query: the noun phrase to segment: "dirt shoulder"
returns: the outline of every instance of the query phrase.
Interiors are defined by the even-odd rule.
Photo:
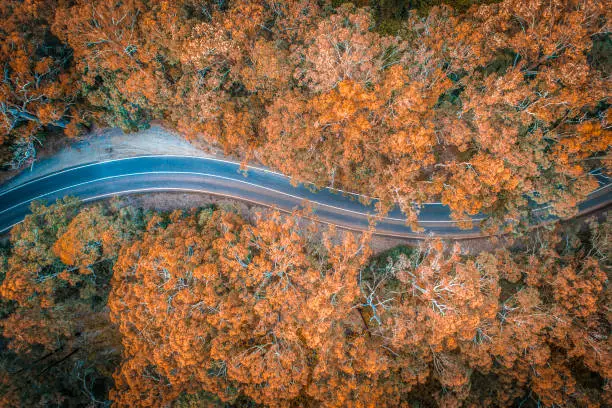
[[[147,129],[134,133],[126,134],[121,130],[116,128],[94,131],[74,143],[60,146],[56,150],[52,149],[34,162],[32,166],[18,173],[6,173],[0,179],[1,189],[10,188],[16,185],[52,172],[88,163],[145,155],[164,154],[171,154],[210,157],[219,156],[212,148],[207,152],[192,145],[178,134],[156,124]]]
[[[145,209],[157,211],[170,211],[178,209],[188,210],[193,208],[202,207],[213,204],[220,208],[234,211],[241,215],[247,221],[254,222],[258,213],[266,214],[272,211],[271,208],[254,205],[250,203],[208,194],[183,193],[169,192],[162,192],[158,193],[138,194],[119,197],[122,204]],[[374,253],[382,252],[399,245],[417,245],[419,240],[411,240],[396,238],[377,236],[373,236],[370,245]],[[346,230],[338,229],[339,234]]]

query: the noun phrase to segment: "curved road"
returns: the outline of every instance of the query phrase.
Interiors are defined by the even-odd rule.
[[[86,202],[116,195],[160,191],[199,192],[234,198],[266,206],[272,206],[284,211],[290,211],[296,207],[301,208],[307,199],[320,221],[355,230],[365,230],[368,226],[369,217],[375,214],[374,205],[363,205],[357,199],[358,195],[325,189],[315,192],[302,185],[292,186],[288,177],[263,168],[247,167],[246,173],[240,170],[240,163],[218,159],[184,156],[159,155],[135,157],[87,164],[46,175],[11,188],[0,191],[0,234],[23,220],[33,200],[44,200],[50,202],[67,195],[76,196]],[[471,230],[460,230],[450,218],[449,208],[439,203],[424,204],[419,217],[419,223],[425,229],[425,233],[414,233],[405,223],[404,217],[397,208],[377,223],[376,234],[380,235],[407,238],[422,238],[429,233],[445,236],[466,238],[479,236],[478,227]],[[603,185],[604,178],[600,179],[602,186],[580,205],[581,213],[588,212],[612,203],[612,184]],[[473,216],[474,221],[483,220],[483,215]]]

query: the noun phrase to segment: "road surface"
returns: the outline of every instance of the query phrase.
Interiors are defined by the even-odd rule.
[[[0,190],[0,233],[5,232],[28,215],[30,203],[34,200],[43,200],[49,203],[67,195],[79,197],[82,201],[87,202],[118,195],[162,191],[193,192],[207,193],[246,201],[287,211],[302,207],[307,199],[320,221],[353,230],[365,230],[375,212],[373,204],[366,205],[359,202],[357,195],[325,189],[315,192],[303,185],[292,186],[288,177],[263,168],[247,167],[246,172],[241,170],[239,163],[218,159],[186,156],[154,155],[111,160],[83,165],[43,176],[8,189]],[[407,238],[422,238],[431,233],[444,237],[466,238],[479,236],[478,221],[483,219],[482,215],[474,215],[475,227],[470,230],[460,230],[449,217],[449,208],[439,203],[430,203],[423,206],[419,218],[419,223],[426,231],[417,234],[407,226],[403,215],[397,208],[377,223],[376,233],[380,235]],[[612,183],[601,187],[580,205],[580,212],[587,212],[606,205],[612,201]]]

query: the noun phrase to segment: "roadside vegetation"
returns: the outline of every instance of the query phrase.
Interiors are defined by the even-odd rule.
[[[117,202],[81,207],[76,199],[67,198],[47,207],[36,203],[24,223],[14,228],[0,260],[0,332],[4,343],[0,355],[0,402],[3,407],[42,406],[178,406],[362,407],[429,406],[606,406],[610,400],[609,288],[611,219],[537,229],[530,236],[490,252],[463,254],[459,245],[429,239],[417,247],[401,246],[376,255],[369,253],[369,234],[342,233],[323,228],[297,214],[283,216],[270,210],[248,222],[234,211],[213,207],[162,213],[121,206]]]

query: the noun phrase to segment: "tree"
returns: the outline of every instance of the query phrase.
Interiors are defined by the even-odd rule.
[[[469,385],[471,371],[477,367],[485,369],[491,366],[491,358],[475,357],[467,350],[474,340],[488,337],[487,328],[492,325],[496,315],[499,291],[497,271],[489,266],[484,255],[475,260],[463,260],[456,245],[447,256],[441,241],[426,243],[420,250],[399,254],[398,258],[372,262],[363,274],[361,280],[361,288],[365,300],[363,304],[371,332],[381,338],[385,347],[394,352],[392,365],[404,383],[404,392],[408,392],[419,384],[425,384],[432,376],[444,387],[456,393],[462,393]]]
[[[122,330],[125,361],[115,376],[117,390],[112,396],[117,404],[162,404],[175,398],[183,391],[192,393],[202,389],[216,393],[227,401],[243,395],[271,406],[283,406],[307,396],[326,404],[333,400],[327,394],[332,392],[348,402],[359,395],[340,384],[331,389],[324,385],[332,367],[344,361],[337,353],[343,346],[347,329],[358,334],[359,321],[350,309],[357,295],[356,274],[367,253],[365,245],[348,237],[341,244],[326,240],[322,246],[312,247],[307,237],[314,233],[313,226],[296,231],[298,219],[294,217],[284,219],[277,212],[269,218],[260,218],[251,226],[237,216],[217,210],[183,214],[175,211],[167,228],[160,226],[159,219],[153,218],[144,237],[121,256],[116,267],[113,292],[109,301],[113,319]],[[320,384],[313,388],[310,381]]]
[[[38,203],[32,204],[32,214],[11,231],[10,252],[6,260],[6,272],[0,287],[1,300],[13,306],[0,322],[3,337],[7,339],[8,346],[2,357],[4,363],[2,368],[10,379],[6,385],[12,393],[11,406],[23,404],[38,404],[51,396],[58,401],[65,399],[94,402],[104,400],[111,385],[110,376],[119,356],[117,332],[109,322],[106,302],[113,264],[121,245],[138,235],[137,221],[140,215],[127,209],[108,208],[98,205],[78,211],[79,201],[73,198],[66,198],[48,207]]]
[[[377,197],[386,205],[398,204],[409,217],[411,223],[414,227],[418,210],[414,205],[425,200],[436,191],[436,183],[427,180],[427,168],[434,164],[435,131],[430,110],[436,103],[440,89],[449,85],[432,74],[431,83],[419,85],[410,82],[410,73],[397,64],[384,73],[382,82],[371,90],[356,82],[347,80],[339,83],[336,89],[321,94],[309,100],[291,92],[269,108],[269,115],[263,124],[267,139],[261,155],[266,163],[294,176],[299,181],[313,183],[320,187],[340,187]]]
[[[87,1],[76,2],[70,7],[59,8],[56,13],[53,28],[63,40],[69,44],[74,51],[77,71],[81,74],[82,91],[91,105],[97,108],[97,119],[122,128],[127,131],[143,127],[156,114],[155,103],[168,95],[165,91],[165,78],[156,73],[155,52],[143,37],[140,26],[144,14],[151,10],[144,1],[135,0],[126,2],[115,1],[99,3]]]
[[[474,111],[474,124],[479,130],[478,145],[505,160],[519,180],[520,194],[526,194],[539,203],[551,203],[552,213],[562,216],[573,215],[576,210],[576,204],[598,185],[587,172],[588,163],[582,160],[607,149],[609,144],[598,138],[609,131],[594,129],[605,128],[605,109],[601,110],[598,105],[605,97],[606,86],[597,70],[590,66],[586,55],[592,44],[592,39],[602,30],[603,4],[597,1],[578,2],[566,1],[556,3],[532,2],[528,4],[512,1],[507,1],[499,5],[482,6],[476,13],[476,29],[480,38],[491,38],[474,44],[480,48],[478,53],[490,59],[509,51],[514,61],[504,71],[481,76],[475,75],[465,92],[463,112]],[[585,137],[590,138],[583,149],[571,148]],[[506,136],[499,140],[498,133]],[[589,129],[586,135],[582,129]]]
[[[480,6],[467,15],[459,15],[447,7],[433,8],[425,19],[412,14],[405,23],[404,41],[385,37],[367,30],[367,15],[346,5],[310,32],[311,41],[298,48],[298,76],[304,89],[287,91],[278,101],[268,105],[268,116],[262,127],[266,139],[259,155],[268,164],[293,176],[298,181],[312,182],[321,187],[331,185],[381,199],[384,208],[396,203],[406,214],[414,229],[420,204],[438,200],[450,207],[452,217],[461,222],[480,212],[490,216],[484,228],[516,229],[532,216],[572,216],[578,205],[598,184],[588,170],[605,167],[610,136],[606,120],[605,84],[601,70],[589,62],[588,53],[594,39],[605,29],[601,2],[560,2],[551,9],[548,4],[533,2],[526,6],[510,0],[496,5]],[[535,213],[535,205],[551,204]]]
[[[427,242],[417,250],[401,251],[373,258],[360,276],[362,314],[369,330],[391,352],[387,370],[402,380],[403,392],[421,400],[423,392],[434,394],[437,404],[462,406],[485,401],[503,406],[531,398],[547,407],[569,402],[577,405],[600,404],[609,397],[603,384],[610,374],[606,364],[612,351],[608,346],[607,319],[604,305],[610,295],[602,269],[603,251],[596,258],[584,250],[599,240],[599,232],[595,228],[579,239],[568,226],[564,231],[538,231],[533,239],[527,239],[511,250],[499,249],[494,253],[482,252],[476,256],[462,255],[456,246],[449,251],[440,241]],[[587,381],[589,377],[603,379],[600,383]]]
[[[393,63],[390,57],[398,45],[397,41],[390,37],[382,37],[371,31],[372,19],[368,9],[357,9],[351,4],[344,4],[326,19],[321,19],[315,30],[307,35],[308,41],[302,46],[296,49],[293,54],[294,60],[301,61],[297,66],[294,75],[300,82],[314,92],[325,92],[335,88],[341,81],[354,81],[363,85],[379,82],[383,70]]]
[[[32,162],[36,157],[36,151],[43,141],[42,133],[55,129],[62,130],[67,137],[74,137],[79,133],[78,124],[82,121],[74,107],[76,96],[75,77],[71,67],[72,51],[50,32],[49,25],[55,1],[43,2],[11,2],[0,5],[0,59],[2,66],[3,78],[0,84],[0,143],[4,150],[13,149],[10,155],[3,151],[0,160],[9,164],[11,168],[17,169]]]

